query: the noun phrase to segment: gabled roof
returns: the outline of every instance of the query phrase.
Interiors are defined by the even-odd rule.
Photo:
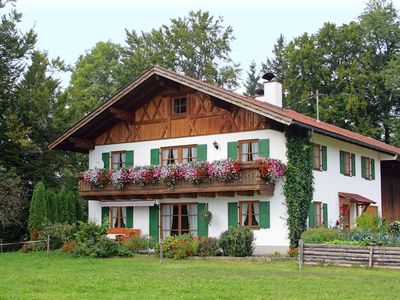
[[[50,149],[56,149],[73,150],[68,145],[70,138],[80,138],[79,134],[86,127],[93,128],[97,127],[95,123],[107,119],[107,112],[113,107],[118,106],[119,102],[123,101],[127,101],[126,97],[151,79],[162,77],[194,89],[235,105],[246,109],[286,125],[294,124],[303,127],[308,128],[320,133],[365,147],[389,154],[394,155],[400,154],[400,149],[386,144],[376,140],[324,122],[321,122],[291,110],[281,108],[255,99],[251,97],[243,96],[210,83],[208,83],[165,69],[158,67],[152,67],[135,80],[113,96],[111,98],[82,119],[52,142],[49,146]]]

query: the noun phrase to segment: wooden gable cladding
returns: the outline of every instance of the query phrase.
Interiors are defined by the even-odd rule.
[[[95,144],[99,145],[141,141],[193,136],[225,133],[256,130],[271,128],[271,121],[266,118],[248,110],[232,105],[203,93],[192,91],[164,94],[156,96],[140,106],[135,111],[131,112],[133,118],[129,119],[124,112],[124,118],[119,118],[120,121],[114,126],[96,138]],[[187,102],[187,112],[181,116],[172,114],[172,102],[174,98],[181,98],[186,96]]]

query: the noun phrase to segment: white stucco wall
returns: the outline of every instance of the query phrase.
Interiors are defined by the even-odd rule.
[[[328,204],[328,213],[329,225],[334,225],[339,218],[339,199],[338,192],[344,192],[355,193],[375,201],[381,214],[381,187],[380,160],[387,157],[379,152],[318,134],[312,134],[311,142],[327,146],[327,171],[313,171],[315,187],[314,197],[314,201],[320,201]],[[340,150],[350,152],[356,154],[356,176],[346,176],[340,173]],[[367,180],[361,177],[361,156],[369,157],[375,160],[375,180]],[[353,210],[351,217],[351,222],[355,222],[355,210]]]

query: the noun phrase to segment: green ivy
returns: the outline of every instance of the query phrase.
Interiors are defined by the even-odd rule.
[[[309,137],[309,133],[307,130],[293,126],[286,126],[285,132],[288,163],[286,169],[284,187],[285,203],[287,207],[288,217],[287,221],[289,232],[290,246],[293,248],[298,246],[298,242],[302,233],[307,227],[307,220],[310,204],[313,198],[314,186],[314,182],[312,168],[312,149]]]

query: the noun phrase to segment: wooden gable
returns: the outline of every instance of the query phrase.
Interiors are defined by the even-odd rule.
[[[124,117],[120,117],[120,121],[100,135],[95,140],[95,145],[100,145],[131,142],[204,135],[266,129],[271,128],[282,130],[282,126],[278,123],[268,119],[253,112],[222,101],[204,93],[190,89],[186,89],[182,88],[182,91],[165,91],[153,97],[139,106],[132,112],[127,112]],[[187,99],[187,112],[181,116],[172,114],[173,99],[184,97]]]

